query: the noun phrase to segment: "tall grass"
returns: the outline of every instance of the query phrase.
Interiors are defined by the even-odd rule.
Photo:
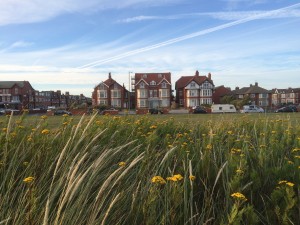
[[[152,116],[133,117],[129,116],[101,116],[81,117],[80,121],[75,123],[72,117],[60,117],[56,127],[51,126],[50,118],[44,117],[38,118],[34,121],[25,114],[19,117],[10,116],[1,118],[0,151],[0,224],[83,224],[192,224],[297,224],[300,210],[299,203],[300,133],[299,122],[288,117],[249,116],[237,117],[221,116],[207,119],[198,123],[183,123],[170,116],[159,120]]]

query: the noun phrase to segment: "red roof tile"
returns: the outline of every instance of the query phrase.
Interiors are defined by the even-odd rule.
[[[167,73],[135,73],[135,78],[136,84],[142,79],[146,81],[148,84],[152,81],[155,81],[156,83],[157,84],[164,79],[170,83],[171,83],[171,73],[169,72]],[[161,74],[161,77],[158,75]],[[145,75],[147,76],[144,76]]]

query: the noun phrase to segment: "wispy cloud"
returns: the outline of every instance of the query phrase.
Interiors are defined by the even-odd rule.
[[[171,39],[167,41],[162,42],[152,45],[141,48],[131,51],[127,52],[111,57],[99,60],[89,63],[77,68],[78,69],[92,68],[106,63],[124,58],[144,52],[159,48],[166,46],[186,40],[196,37],[204,35],[221,30],[234,26],[245,23],[251,21],[270,17],[271,16],[275,16],[282,13],[283,12],[294,9],[300,7],[300,3],[299,3],[275,10],[263,12],[264,13],[257,14],[241,19],[208,29],[203,30],[179,37]]]
[[[227,21],[244,19],[245,18],[250,17],[254,17],[262,14],[266,14],[270,11],[262,11],[256,10],[258,11],[233,11],[211,12],[194,13],[186,14],[182,14],[163,16],[144,16],[144,15],[128,18],[123,19],[116,22],[122,23],[126,23],[139,22],[149,20],[167,20],[190,19],[197,19],[200,17],[209,17],[220,20],[227,20]],[[287,10],[285,11],[281,11],[275,14],[269,15],[262,18],[264,19],[270,19],[293,18],[299,18],[300,16],[300,10]]]
[[[41,0],[25,0],[8,0],[6,1],[0,1],[0,26],[11,24],[19,24],[39,22],[46,21],[60,15],[68,13],[82,13],[82,14],[111,9],[120,9],[134,6],[137,7],[147,7],[159,5],[169,4],[173,4],[183,0],[126,0],[122,1],[100,0],[53,0],[49,1]]]

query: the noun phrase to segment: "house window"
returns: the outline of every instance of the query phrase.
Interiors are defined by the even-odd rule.
[[[145,99],[139,99],[138,102],[138,107],[140,108],[147,107],[147,100]]]
[[[153,95],[153,97],[157,97],[157,90],[154,90]]]
[[[168,91],[170,90],[166,89],[161,89],[159,90],[160,96],[161,97],[169,97],[169,92]]]
[[[104,90],[105,88],[103,83],[102,82],[99,86],[99,88],[100,90]]]
[[[143,82],[140,83],[140,88],[144,88],[145,87]]]
[[[138,98],[147,98],[147,90],[141,89],[137,91],[139,92],[136,94],[138,94]]]
[[[100,98],[107,98],[107,91],[103,90],[100,90],[99,94]]]
[[[153,90],[149,90],[149,97],[152,98],[153,96]]]
[[[211,96],[212,94],[211,89],[203,89],[202,92],[202,96]]]
[[[119,99],[112,99],[111,102],[111,106],[116,107],[121,107],[121,100]]]
[[[167,86],[165,82],[162,83],[162,88],[166,88]]]
[[[151,81],[150,84],[150,85],[154,86],[152,85],[156,85],[156,82],[155,81]]]
[[[179,101],[179,105],[181,105],[182,107],[183,103],[183,99],[180,99]]]
[[[15,88],[15,94],[18,94],[19,89],[17,88]]]
[[[243,99],[244,96],[241,94],[239,95],[238,96],[239,99]]]
[[[198,95],[198,90],[189,90],[188,93],[188,97],[197,97]]]
[[[19,102],[19,96],[12,96],[12,102]]]
[[[111,90],[111,97],[114,98],[121,98],[121,91],[119,90]]]
[[[259,94],[259,98],[267,98],[267,94]]]
[[[107,101],[105,100],[100,100],[99,103],[101,105],[107,105]]]
[[[210,98],[205,98],[201,99],[201,104],[208,104],[206,105],[212,104],[212,99]]]
[[[190,87],[195,87],[196,86],[194,82],[193,81],[190,85]]]
[[[183,94],[182,90],[179,91],[179,96],[182,96]]]
[[[203,83],[203,88],[211,88],[210,84],[208,82],[204,82],[206,83]]]

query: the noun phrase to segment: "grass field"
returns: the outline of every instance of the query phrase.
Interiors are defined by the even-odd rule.
[[[0,224],[150,224],[298,224],[300,211],[299,191],[300,177],[300,113],[292,114],[268,114],[246,115],[241,114],[197,115],[188,114],[184,115],[107,116],[62,117],[30,116],[26,115],[9,117],[0,117],[0,147],[1,151],[0,174]]]

